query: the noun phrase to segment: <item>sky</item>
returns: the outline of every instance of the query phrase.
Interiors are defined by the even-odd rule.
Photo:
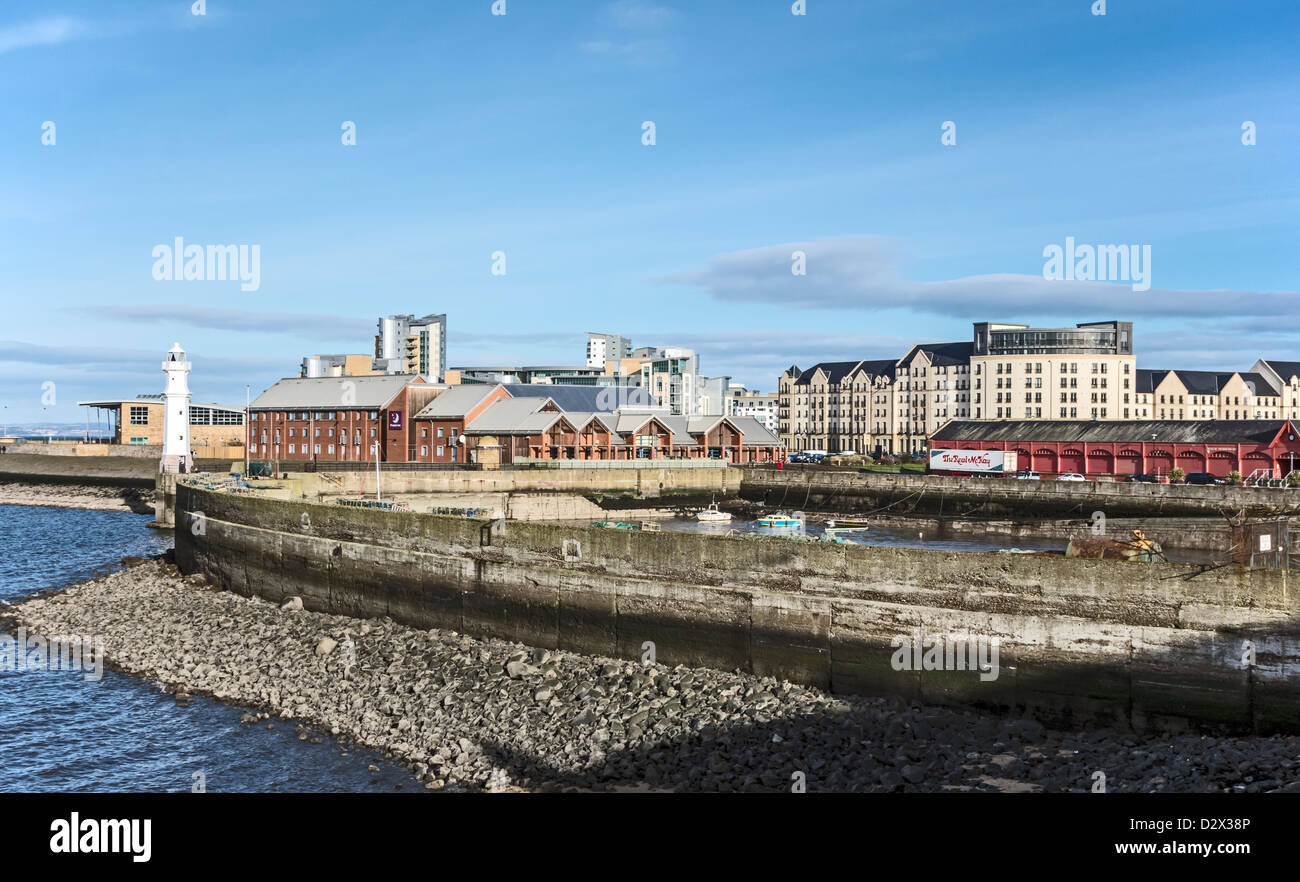
[[[331,0],[205,0],[200,16],[185,0],[4,0],[0,12],[0,411],[4,423],[84,420],[77,402],[162,391],[162,356],[176,340],[191,354],[194,400],[238,404],[297,371],[303,355],[371,351],[378,315],[447,313],[449,365],[584,363],[586,331],[624,334],[636,344],[695,347],[704,372],[772,392],[783,369],[829,360],[901,357],[913,343],[970,339],[972,321],[1014,321],[1049,327],[1132,319],[1139,367],[1248,370],[1260,356],[1300,361],[1296,313],[1300,256],[1300,5],[1291,0],[1107,0],[1101,16],[1090,0],[807,0],[798,16],[789,0],[505,0],[505,15],[493,15],[493,0],[362,3]],[[258,281],[158,278],[156,247],[184,244],[257,246]],[[1146,282],[1044,278],[1050,246],[1080,245],[1149,248]]]

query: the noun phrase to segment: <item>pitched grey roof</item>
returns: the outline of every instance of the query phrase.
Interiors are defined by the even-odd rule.
[[[617,426],[617,417],[611,413],[601,413],[574,411],[565,414],[577,429],[582,429],[593,419],[597,420],[607,431],[614,432]]]
[[[897,362],[892,359],[886,359],[882,360],[868,360],[860,363],[858,370],[864,370],[869,374],[873,376],[885,376],[891,379],[895,377]]]
[[[1161,383],[1169,372],[1168,370],[1137,369],[1136,376],[1135,391],[1138,393],[1152,393],[1157,386]]]
[[[417,414],[415,418],[462,418],[480,404],[499,387],[495,385],[454,385],[442,392]]]
[[[942,426],[932,437],[935,442],[961,441],[1094,442],[1138,443],[1143,442],[1188,443],[1269,443],[1289,422],[1285,420],[1128,421],[1062,421],[1030,420],[990,421],[954,421]]]
[[[1263,359],[1264,363],[1277,373],[1284,383],[1289,383],[1292,376],[1300,376],[1300,362],[1288,361],[1280,361],[1268,359]]]
[[[742,433],[742,447],[755,446],[781,446],[780,439],[774,434],[761,422],[751,417],[730,417],[730,419]]]
[[[1157,370],[1137,369],[1136,393],[1152,393],[1170,373],[1174,373],[1190,394],[1201,395],[1219,395],[1225,384],[1236,374],[1253,387],[1255,395],[1266,396],[1275,396],[1279,394],[1268,377],[1256,372],[1224,372],[1181,370]]]
[[[1241,377],[1252,389],[1252,394],[1259,396],[1276,396],[1280,395],[1280,389],[1275,388],[1272,381],[1266,376],[1257,372],[1238,372]]]
[[[386,405],[407,386],[417,382],[416,378],[410,375],[365,376],[312,378],[291,378],[281,379],[255,399],[250,405],[250,409],[301,409],[306,410],[377,409]]]
[[[796,383],[805,385],[811,382],[814,374],[820,370],[828,375],[828,383],[839,383],[844,376],[852,372],[862,363],[861,359],[854,361],[824,362],[816,364],[804,371],[797,379]]]
[[[974,342],[950,342],[943,343],[917,344],[900,362],[910,362],[910,358],[914,358],[916,353],[925,352],[932,365],[949,365],[968,364],[973,354]]]
[[[465,428],[466,433],[481,434],[532,434],[546,429],[563,414],[552,412],[539,413],[540,409],[548,403],[548,398],[507,398],[494,403],[476,418],[467,424]]]
[[[626,391],[621,397],[618,387],[582,386],[558,384],[505,384],[504,387],[512,397],[551,398],[563,411],[596,412],[611,412],[619,407],[627,397]]]

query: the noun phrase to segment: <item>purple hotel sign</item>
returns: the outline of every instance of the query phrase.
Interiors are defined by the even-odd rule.
[[[403,413],[400,411],[388,411],[388,429],[396,431],[402,429],[403,421]]]

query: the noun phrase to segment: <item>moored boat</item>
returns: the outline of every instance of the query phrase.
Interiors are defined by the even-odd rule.
[[[859,519],[835,519],[826,521],[826,528],[831,529],[840,529],[865,530],[869,529],[869,522]]]
[[[782,513],[778,513],[770,516],[761,517],[756,521],[760,526],[765,527],[786,528],[799,527],[803,523],[802,519]]]
[[[697,520],[704,522],[727,522],[732,519],[732,515],[727,512],[720,511],[715,500],[711,502],[707,508],[697,513]]]

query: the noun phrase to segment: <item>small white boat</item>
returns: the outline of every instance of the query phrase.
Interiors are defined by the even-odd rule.
[[[720,511],[716,502],[714,500],[707,508],[697,513],[697,520],[704,522],[728,522],[732,519],[732,515],[727,512]]]

